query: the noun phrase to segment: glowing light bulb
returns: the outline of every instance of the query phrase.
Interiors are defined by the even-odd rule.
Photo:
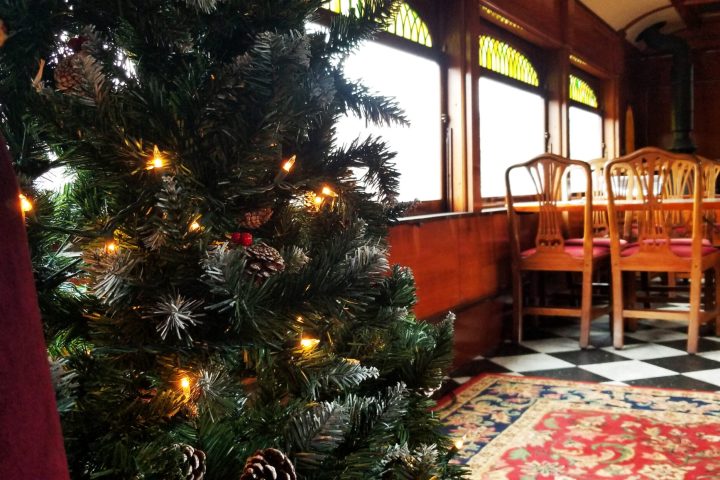
[[[336,197],[337,195],[328,185],[322,187],[321,193],[326,196]]]
[[[201,227],[200,223],[198,221],[194,221],[188,226],[189,231],[193,232],[199,230]]]
[[[152,157],[148,164],[147,169],[149,170],[162,168],[165,164],[164,158],[158,148],[155,144]]]
[[[323,197],[319,196],[315,196],[313,199],[314,204],[318,207],[322,204],[324,200]]]
[[[464,444],[464,443],[463,439],[455,439],[453,443],[455,447],[455,448],[459,450],[463,448]]]
[[[310,350],[315,348],[319,343],[319,339],[311,338],[302,338],[300,342],[301,347],[306,350]]]
[[[190,390],[190,378],[187,376],[183,376],[180,381],[180,385],[182,389],[186,392]]]
[[[296,155],[292,155],[283,165],[281,169],[288,173],[290,172],[294,164],[296,159]]]
[[[116,242],[112,240],[110,240],[105,243],[105,251],[110,254],[116,253],[118,249],[118,246]]]
[[[25,195],[21,194],[19,194],[20,203],[21,211],[24,213],[30,212],[33,208],[33,204],[30,201]]]

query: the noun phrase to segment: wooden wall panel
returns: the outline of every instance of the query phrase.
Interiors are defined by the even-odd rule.
[[[489,0],[484,2],[493,9],[525,27],[531,35],[535,36],[539,40],[545,40],[546,46],[562,44],[564,38],[562,20],[562,9],[566,7],[563,0]],[[513,32],[522,36],[523,32]]]
[[[720,51],[710,50],[711,51],[700,52],[694,55],[694,129],[693,136],[699,154],[712,158],[720,158]]]
[[[576,2],[570,10],[568,26],[569,30],[568,41],[576,55],[594,66],[610,74],[619,73],[623,67],[623,41],[619,35],[599,19],[589,10]]]
[[[443,218],[415,223],[408,222],[392,227],[390,233],[390,262],[409,266],[415,274],[419,300],[415,312],[419,318],[428,318],[500,293],[507,287],[509,272],[509,258],[506,213],[496,213]]]

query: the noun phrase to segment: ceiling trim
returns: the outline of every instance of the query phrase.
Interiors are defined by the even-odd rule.
[[[665,6],[659,7],[646,12],[643,14],[635,18],[622,28],[620,31],[624,32],[634,25],[638,23],[649,16],[650,16],[661,11],[674,8],[674,5],[667,5]]]
[[[701,19],[698,14],[687,7],[687,3],[683,0],[671,0],[672,5],[677,11],[681,18],[688,28],[699,28],[701,24]]]

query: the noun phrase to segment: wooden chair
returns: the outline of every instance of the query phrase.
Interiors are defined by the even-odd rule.
[[[512,260],[513,308],[513,339],[519,343],[523,339],[523,315],[562,316],[579,317],[581,326],[580,343],[581,348],[588,347],[591,320],[607,312],[608,308],[594,308],[592,304],[592,284],[593,272],[609,261],[609,248],[592,245],[592,190],[590,168],[586,162],[566,159],[552,154],[543,154],[527,162],[509,167],[506,172],[506,186]],[[582,277],[580,307],[536,305],[524,305],[523,276],[525,272],[579,272]],[[569,173],[582,176],[584,186],[583,241],[581,245],[565,245],[566,236],[562,212],[557,207],[557,202],[563,200],[564,183]],[[527,248],[521,243],[520,230],[520,217],[513,207],[513,183],[523,177],[531,179],[539,209],[533,247]]]
[[[605,167],[609,215],[613,301],[613,343],[616,348],[623,348],[623,327],[625,318],[683,320],[688,322],[687,353],[697,353],[700,323],[716,319],[718,312],[716,301],[719,275],[720,250],[703,241],[702,198],[704,194],[704,178],[700,161],[691,155],[675,154],[656,148],[645,148],[611,161]],[[633,294],[637,271],[688,275],[690,283],[687,311],[655,309],[650,305],[637,306]],[[621,250],[620,239],[627,230],[621,231],[617,220],[622,213],[620,209],[627,202],[632,203],[632,243]],[[705,304],[701,306],[704,274],[711,271],[714,275],[707,275],[705,287],[714,282],[716,295],[705,294]],[[692,209],[668,209],[672,202],[692,200]]]
[[[704,198],[709,199],[714,199],[718,197],[716,192],[718,179],[720,178],[720,160],[714,159],[710,159],[698,156],[700,160],[704,177]],[[706,210],[703,215],[706,231],[705,237],[715,246],[720,246],[720,223],[718,220],[717,212],[714,210]]]

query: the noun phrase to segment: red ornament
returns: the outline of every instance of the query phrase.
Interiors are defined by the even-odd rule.
[[[79,36],[71,39],[67,42],[67,44],[72,50],[72,51],[76,53],[81,51],[82,49],[83,44],[87,42],[89,40],[85,37],[83,36]]]
[[[235,232],[231,234],[231,240],[233,243],[241,245],[247,247],[253,244],[253,237],[251,233],[245,232]]]

